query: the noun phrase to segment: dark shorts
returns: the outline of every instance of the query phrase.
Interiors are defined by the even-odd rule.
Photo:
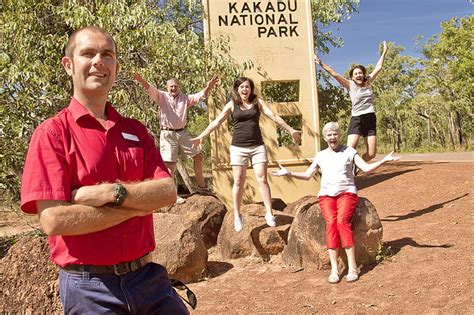
[[[357,116],[351,116],[350,122],[348,130],[348,135],[354,134],[361,135],[364,137],[372,136],[376,136],[376,117],[375,113],[370,113]]]

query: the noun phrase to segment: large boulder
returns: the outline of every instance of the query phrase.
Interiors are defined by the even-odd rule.
[[[233,224],[233,212],[228,212],[225,217],[218,237],[217,246],[218,253],[225,259],[235,259],[254,255],[259,256],[266,260],[270,258],[270,255],[275,255],[281,252],[286,244],[289,230],[293,217],[277,211],[274,212],[276,219],[277,227],[268,227],[264,217],[265,213],[265,209],[262,205],[256,204],[242,206],[241,211],[242,216],[243,228],[240,232],[235,232]]]
[[[170,277],[179,279],[187,283],[197,281],[203,276],[207,266],[208,253],[196,224],[188,220],[183,220],[181,216],[175,214],[159,213],[154,213],[154,225],[156,248],[153,254],[153,261],[166,267]]]
[[[318,196],[308,195],[286,206],[282,211],[293,216],[295,216],[299,211],[302,207],[306,207],[307,205],[312,204],[318,203]]]
[[[298,205],[298,201],[292,204],[293,209],[299,209],[296,214],[289,233],[287,245],[282,253],[282,258],[285,264],[299,268],[306,267],[311,267],[319,269],[326,269],[329,265],[329,259],[327,254],[325,238],[325,222],[317,202],[309,202],[307,197],[301,198],[301,205]]]
[[[49,260],[49,248],[47,236],[26,235],[22,237],[18,236],[16,243],[10,247],[7,254],[0,262],[0,314],[62,314],[62,307],[59,296],[59,287],[58,282],[59,268]]]
[[[325,235],[325,222],[322,216],[318,203],[308,202],[308,198],[301,199],[302,206],[294,205],[300,208],[296,215],[289,233],[288,239],[288,243],[282,254],[283,261],[288,265],[307,268],[328,269],[330,266],[326,248]],[[370,201],[363,197],[359,197],[359,201],[355,212],[352,218],[352,227],[355,244],[356,260],[359,265],[375,262],[377,253],[382,243],[383,230],[381,222],[376,210]],[[341,249],[341,264],[345,264],[346,259],[344,251]]]
[[[187,198],[185,203],[180,205],[176,204],[159,210],[157,212],[178,214],[185,220],[196,222],[199,231],[205,244],[206,248],[210,248],[216,245],[219,232],[225,215],[227,211],[224,205],[220,200],[213,196],[196,194]]]
[[[357,263],[363,265],[372,263],[376,261],[376,257],[382,244],[383,230],[382,224],[378,214],[373,204],[367,199],[363,197],[359,197],[359,200],[357,208],[352,218],[353,238],[354,236],[356,259]]]

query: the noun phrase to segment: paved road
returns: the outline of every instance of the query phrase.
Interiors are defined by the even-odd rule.
[[[395,153],[394,156],[400,156],[403,161],[427,161],[450,162],[474,162],[474,152],[448,152],[444,153],[434,153],[412,154],[401,154]],[[383,155],[378,155],[377,158],[383,157]]]

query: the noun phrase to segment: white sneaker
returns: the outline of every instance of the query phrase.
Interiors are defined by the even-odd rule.
[[[240,232],[241,231],[243,227],[242,220],[242,215],[240,214],[237,216],[234,215],[234,228],[236,232]]]
[[[275,227],[276,225],[275,215],[274,217],[271,213],[267,213],[265,216],[265,218],[267,225],[271,227]]]
[[[187,200],[179,196],[177,196],[177,200],[176,200],[175,204],[180,205],[185,203],[186,201]]]

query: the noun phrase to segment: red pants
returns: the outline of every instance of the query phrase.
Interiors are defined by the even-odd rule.
[[[335,197],[327,196],[319,196],[319,203],[321,211],[326,223],[326,244],[328,249],[338,249],[342,243],[342,247],[350,247],[354,245],[353,236],[352,238],[351,218],[356,208],[358,201],[357,195],[352,193],[343,193]]]

